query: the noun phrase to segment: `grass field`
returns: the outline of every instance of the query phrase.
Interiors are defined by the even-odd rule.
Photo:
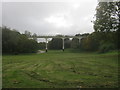
[[[79,88],[80,86],[83,88],[94,88],[92,87],[99,88],[109,87],[111,88],[118,87],[118,57],[117,52],[110,52],[105,54],[101,54],[88,52],[72,52],[68,50],[64,52],[56,50],[52,51],[47,52],[49,53],[35,54],[13,55],[3,55],[3,88],[50,88]]]

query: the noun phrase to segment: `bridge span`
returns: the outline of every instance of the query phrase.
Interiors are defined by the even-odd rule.
[[[85,37],[83,36],[75,36],[63,35],[60,35],[56,36],[33,36],[29,38],[44,38],[46,42],[46,53],[48,51],[48,47],[47,43],[49,38],[61,38],[62,40],[62,49],[64,52],[65,47],[64,46],[64,39],[69,38],[75,38],[79,39],[79,44],[81,40],[81,39]]]

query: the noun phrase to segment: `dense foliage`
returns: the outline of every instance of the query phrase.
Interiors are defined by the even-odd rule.
[[[51,49],[57,49],[55,50],[59,49],[62,49],[63,43],[63,42],[62,38],[53,38],[52,40],[48,42],[48,48]],[[69,39],[70,38],[65,38],[64,41],[64,47],[66,48],[70,48],[71,42]],[[55,35],[58,36],[62,36],[60,35]]]
[[[20,34],[18,31],[14,30],[9,29],[11,28],[3,27],[2,30],[2,52],[5,53],[12,53],[16,54],[21,53],[29,53],[36,52],[38,49],[38,45],[37,41],[36,41],[32,39],[28,39],[28,36],[25,34]]]
[[[120,39],[118,39],[118,37],[120,34],[120,2],[99,2],[97,7],[96,8],[96,16],[95,14],[96,20],[94,22],[94,30],[96,30],[87,37],[83,39],[82,40],[81,44],[81,48],[84,50],[104,52],[106,52],[110,50],[119,49],[120,47]]]
[[[93,51],[106,52],[110,50],[112,50],[119,49],[120,47],[120,39],[118,39],[118,38],[120,34],[120,2],[99,2],[96,8],[95,20],[93,21],[94,25],[94,32],[90,34],[86,34],[80,35],[81,34],[76,34],[76,36],[84,36],[86,37],[82,38],[81,42],[79,43],[78,39],[74,38],[72,39],[71,43],[69,43],[71,47],[72,48],[77,49],[79,48],[80,50],[87,51]]]

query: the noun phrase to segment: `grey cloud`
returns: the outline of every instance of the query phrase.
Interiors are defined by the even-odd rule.
[[[45,34],[54,34],[58,33],[65,34],[74,34],[78,33],[91,32],[93,31],[92,24],[90,26],[91,17],[89,19],[89,15],[90,16],[94,16],[95,8],[96,4],[97,3],[93,1],[94,2],[83,3],[79,3],[79,7],[75,7],[78,9],[74,9],[74,7],[72,7],[73,3],[61,2],[36,2],[38,3],[32,2],[5,2],[3,3],[2,12],[2,24],[18,30],[19,31],[23,33],[26,30],[28,30],[33,33],[37,33],[38,35]],[[63,27],[57,28],[52,25],[52,24],[45,21],[45,18],[47,18],[57,13],[67,13],[68,11],[69,15],[69,18],[71,23],[74,25],[68,28]],[[84,18],[87,17],[88,17],[88,18],[85,22]],[[65,18],[67,18],[66,16]]]

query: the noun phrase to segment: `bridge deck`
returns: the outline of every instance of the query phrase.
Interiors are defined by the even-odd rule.
[[[84,37],[82,36],[36,36],[36,38],[78,38],[79,39]]]

